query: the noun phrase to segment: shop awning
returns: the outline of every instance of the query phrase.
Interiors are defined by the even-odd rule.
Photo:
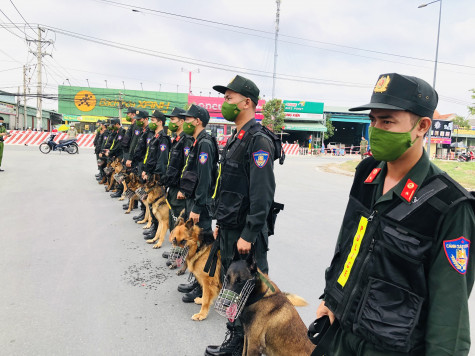
[[[300,131],[319,132],[327,132],[327,129],[325,125],[317,123],[287,123],[287,121],[284,125],[284,129],[285,131],[289,130],[296,131]]]

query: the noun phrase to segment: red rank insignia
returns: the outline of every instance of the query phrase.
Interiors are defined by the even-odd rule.
[[[365,183],[372,183],[377,176],[381,170],[381,168],[374,168],[364,182]]]
[[[409,202],[411,201],[418,186],[418,185],[413,182],[412,180],[408,179],[404,188],[402,191],[401,196],[406,200]]]
[[[241,130],[238,135],[238,139],[240,139],[240,141],[243,137],[245,133],[245,131],[243,130]]]
[[[175,141],[178,142],[179,141],[181,137],[180,136],[176,136]]]

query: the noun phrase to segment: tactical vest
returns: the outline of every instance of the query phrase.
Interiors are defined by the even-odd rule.
[[[197,170],[199,150],[199,147],[202,142],[207,142],[214,147],[215,153],[214,161],[218,163],[219,157],[218,146],[215,138],[211,136],[207,133],[198,141],[195,141],[188,156],[181,176],[180,183],[180,191],[184,194],[186,198],[190,198],[194,196],[195,189],[199,179]],[[211,186],[213,187],[215,184],[217,176],[217,168],[213,167]]]
[[[185,162],[185,147],[187,141],[189,141],[189,135],[184,135],[182,136],[177,136],[174,141],[171,148],[170,148],[168,165],[164,183],[166,187],[174,187],[178,186],[180,178]],[[191,145],[187,148],[191,151]]]
[[[282,165],[285,155],[275,143],[275,135],[270,136],[269,131],[260,124],[256,123],[245,132],[242,129],[231,147],[229,147],[231,139],[229,139],[222,153],[219,168],[219,174],[218,179],[213,197],[216,201],[215,206],[215,217],[220,227],[228,229],[242,229],[245,224],[247,214],[248,216],[250,206],[249,189],[250,180],[249,163],[251,159],[248,148],[251,141],[257,134],[263,136],[270,140],[274,145],[274,151],[273,155],[274,159],[281,158]]]
[[[442,221],[447,213],[454,207],[462,202],[469,200],[473,201],[473,197],[445,173],[428,177],[421,185],[411,205],[396,198],[391,206],[382,213],[373,209],[372,202],[377,185],[363,184],[364,180],[379,163],[372,158],[367,158],[359,166],[355,175],[355,182],[362,182],[353,185],[341,229],[341,238],[337,244],[334,256],[330,266],[326,271],[325,304],[333,312],[343,328],[384,349],[405,352],[424,346],[424,339],[428,308],[427,276],[432,263],[431,250],[437,239]]]
[[[169,136],[165,134],[163,130],[162,130],[160,134],[158,136],[153,132],[150,133],[154,135],[153,136],[148,143],[147,146],[146,153],[143,162],[145,165],[147,162],[149,157],[155,154],[155,151],[159,150],[158,151],[158,155],[157,159],[159,157],[161,153],[160,146],[160,142],[162,142],[166,141],[167,146],[170,147],[171,145],[171,140]],[[158,141],[157,145],[156,141]]]

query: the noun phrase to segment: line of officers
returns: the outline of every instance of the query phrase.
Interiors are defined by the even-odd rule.
[[[104,179],[104,162],[119,157],[128,169],[133,170],[144,182],[158,175],[160,185],[165,186],[170,210],[170,231],[174,226],[175,219],[185,209],[184,219],[191,219],[205,232],[212,232],[212,217],[217,221],[213,233],[220,251],[221,271],[223,276],[231,263],[236,249],[241,254],[248,254],[253,246],[257,265],[264,273],[268,273],[267,253],[268,249],[268,236],[273,232],[274,210],[275,179],[274,174],[274,160],[279,159],[279,163],[283,163],[280,139],[254,119],[260,91],[252,80],[237,75],[226,85],[217,85],[212,88],[225,96],[221,112],[226,120],[235,124],[236,128],[219,157],[217,141],[205,131],[210,119],[209,111],[193,103],[187,111],[176,107],[168,116],[157,110],[150,115],[145,111],[128,108],[126,120],[131,123],[127,131],[122,127],[119,119],[111,119],[109,124],[101,121],[94,144],[99,166],[98,180]],[[205,355],[231,355],[242,351],[244,335],[242,324],[239,319],[227,323],[227,335],[222,345],[211,345],[206,348]],[[203,292],[197,281],[191,283],[178,285],[178,290],[184,293],[183,302],[191,302]],[[153,225],[146,239],[154,237],[158,223],[153,216]],[[175,135],[172,139],[165,133],[165,124],[168,117],[168,129]],[[122,192],[118,191],[111,197],[120,197]],[[133,219],[143,219],[144,212]]]

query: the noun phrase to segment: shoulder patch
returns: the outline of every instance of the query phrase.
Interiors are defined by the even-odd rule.
[[[118,140],[121,140],[122,139],[122,135],[119,135],[118,138]]]
[[[205,164],[207,162],[208,158],[208,153],[204,152],[201,152],[199,155],[199,161],[201,164]]]
[[[469,253],[470,241],[462,236],[457,239],[451,240],[444,240],[443,245],[447,258],[449,262],[454,269],[461,274],[466,274],[469,257]]]
[[[147,141],[147,144],[150,142],[151,138],[147,138],[146,143]]]
[[[190,151],[190,147],[184,147],[184,152],[185,156],[188,156]]]
[[[160,150],[163,151],[167,150],[166,149],[166,145],[165,144],[161,144],[160,146]]]
[[[140,130],[135,130],[134,134],[135,132],[135,135],[139,135],[140,134]]]
[[[267,163],[269,159],[269,152],[263,151],[264,150],[260,150],[258,151],[253,153],[253,158],[255,163],[258,168],[263,168]]]

